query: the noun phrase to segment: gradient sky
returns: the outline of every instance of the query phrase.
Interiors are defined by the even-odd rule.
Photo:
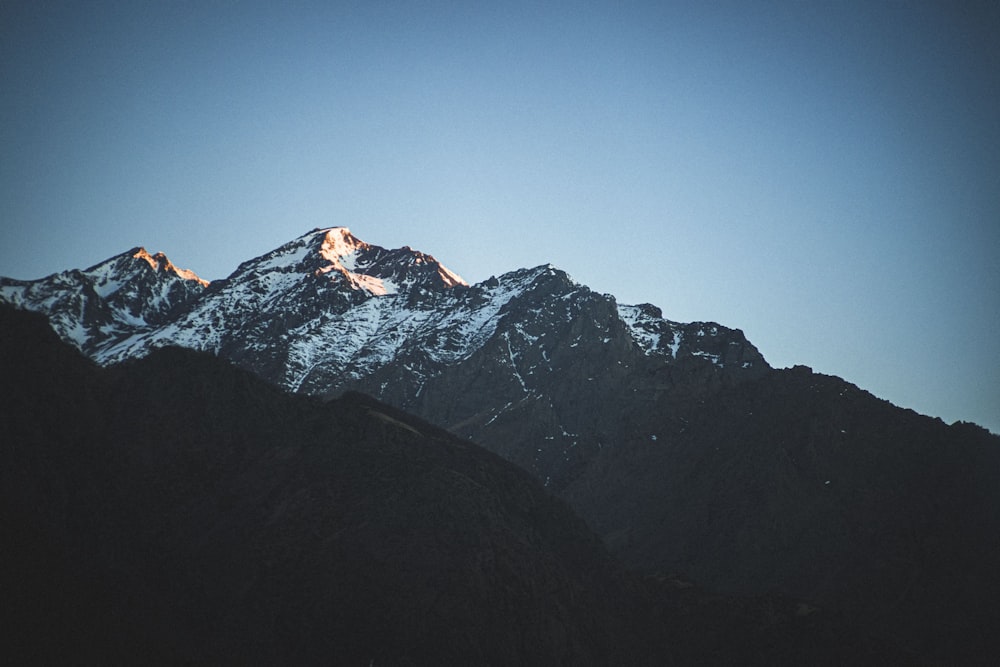
[[[744,330],[774,367],[800,363],[844,378],[896,404],[945,419],[974,421],[1000,433],[1000,14],[995,3],[846,2],[536,3],[263,3],[230,1],[0,2],[0,275],[32,280],[67,268],[84,268],[139,244],[210,280],[314,227],[345,225],[367,242],[389,247],[407,245],[434,255],[472,283],[514,269],[552,262],[580,282],[627,303],[652,302],[674,321],[710,320]]]

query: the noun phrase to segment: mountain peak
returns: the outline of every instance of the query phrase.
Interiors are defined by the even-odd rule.
[[[322,240],[320,248],[320,255],[332,263],[337,263],[340,258],[346,257],[360,250],[372,247],[354,236],[347,227],[334,227],[332,228],[315,230],[317,238],[322,232]]]
[[[181,269],[172,264],[165,254],[161,252],[150,255],[146,249],[142,247],[137,247],[129,252],[132,258],[142,260],[148,263],[153,270],[157,272],[170,272],[175,274],[182,279],[195,281],[204,286],[208,286],[208,281],[204,280],[192,271],[185,269]]]
[[[413,284],[443,288],[469,285],[462,278],[445,267],[432,256],[412,249],[408,246],[390,250],[364,242],[353,235],[348,227],[333,227],[325,229],[316,229],[308,235],[308,245],[318,251],[318,255],[325,263],[313,270],[314,275],[332,274],[331,278],[338,279],[337,273],[354,289],[360,289],[375,295],[393,294]]]

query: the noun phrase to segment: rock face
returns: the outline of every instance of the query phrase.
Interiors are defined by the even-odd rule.
[[[612,296],[594,293],[551,265],[519,270],[471,287],[429,255],[408,249],[386,250],[358,240],[345,227],[314,231],[238,267],[229,278],[206,285],[191,274],[179,274],[162,255],[156,263],[143,251],[131,251],[83,272],[71,271],[34,282],[0,281],[0,301],[46,314],[60,336],[103,365],[143,356],[159,346],[175,345],[216,354],[290,391],[330,397],[348,390],[359,390],[484,444],[558,488],[569,481],[598,449],[618,439],[621,413],[637,401],[655,405],[665,397],[698,395],[765,373],[769,366],[741,332],[712,323],[681,324],[665,320],[654,306],[619,306]]]
[[[103,372],[55,344],[33,323],[20,320],[3,308],[0,363],[6,400],[0,412],[4,433],[0,456],[0,512],[16,540],[8,542],[2,555],[6,629],[12,632],[1,653],[13,663],[144,661],[155,655],[166,664],[611,664],[613,654],[655,665],[654,644],[625,625],[629,593],[594,534],[525,472],[482,449],[372,399],[354,394],[326,403],[289,396],[211,357],[175,349],[159,350],[139,362]]]
[[[705,593],[681,581],[627,576],[578,517],[527,473],[473,444],[371,398],[352,393],[330,402],[289,395],[211,356],[170,347],[112,369],[100,369],[54,338],[41,319],[0,307],[0,513],[6,541],[0,555],[1,620],[6,633],[0,656],[8,664],[212,664],[503,665],[908,664],[911,657],[802,602],[774,597],[735,599]]]
[[[178,269],[161,253],[150,255],[144,248],[135,248],[85,270],[70,270],[35,281],[22,281],[0,278],[0,302],[26,309],[45,313],[59,335],[89,356],[98,357],[108,345],[167,324],[190,308],[208,284],[189,271]]]
[[[293,392],[329,399],[356,390],[420,416],[521,466],[573,507],[616,554],[631,566],[663,575],[683,574],[706,586],[741,593],[779,592],[840,611],[926,655],[970,664],[996,647],[990,627],[1000,626],[990,601],[1000,595],[991,555],[1000,552],[1000,439],[972,426],[943,424],[890,405],[837,378],[818,376],[807,369],[773,370],[740,331],[712,323],[670,322],[652,305],[627,306],[576,283],[552,265],[522,269],[470,286],[431,257],[408,248],[387,250],[361,242],[343,227],[311,232],[261,257],[243,263],[229,278],[208,285],[134,250],[84,272],[71,271],[34,282],[0,280],[0,301],[44,313],[60,336],[103,365],[119,363],[171,345],[212,353]]]
[[[943,664],[988,664],[998,647],[991,628],[1000,627],[1000,611],[985,602],[1000,593],[1000,575],[990,562],[1000,550],[1000,439],[971,424],[948,425],[882,401],[846,381],[798,367],[722,389],[703,400],[629,416],[634,429],[611,449],[602,450],[561,495],[603,536],[608,547],[629,565],[643,570],[683,572],[694,580],[730,592],[780,591],[847,614],[867,627]]]

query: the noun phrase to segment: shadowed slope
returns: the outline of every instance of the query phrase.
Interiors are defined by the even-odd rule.
[[[1000,594],[1000,579],[995,562],[1000,546],[1000,439],[971,424],[949,425],[884,402],[840,379],[797,367],[724,389],[710,397],[625,416],[631,428],[615,447],[606,447],[590,466],[562,495],[627,565],[651,571],[679,572],[714,590],[754,594],[772,590],[849,614],[875,634],[889,636],[920,654],[951,664],[992,664],[996,650],[1000,613],[993,602]]]
[[[614,567],[584,525],[526,474],[484,450],[357,394],[326,404],[285,395],[224,362],[171,348],[110,372],[100,371],[59,343],[36,321],[25,328],[4,310],[3,337],[4,413],[3,512],[16,520],[22,549],[6,553],[6,569],[35,569],[37,576],[17,584],[22,602],[36,599],[18,646],[22,658],[55,658],[132,659],[150,652],[196,660],[374,664],[606,664],[612,651],[642,661],[651,656],[624,623]],[[32,562],[59,574],[50,581]]]
[[[621,571],[580,521],[527,474],[495,455],[375,400],[354,393],[327,404],[282,393],[254,377],[206,355],[169,348],[115,369],[99,369],[56,339],[41,318],[0,308],[0,367],[5,399],[0,410],[0,512],[9,538],[0,557],[0,584],[5,592],[3,658],[13,663],[357,664],[582,665],[633,664],[898,664],[908,659],[890,647],[866,639],[840,620],[785,598],[728,599],[668,579],[639,580]]]

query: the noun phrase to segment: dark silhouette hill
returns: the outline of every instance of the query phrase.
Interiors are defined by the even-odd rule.
[[[623,621],[613,563],[583,523],[523,472],[486,451],[359,394],[328,403],[288,396],[210,356],[170,348],[108,372],[98,370],[34,322],[24,327],[5,309],[3,321],[4,432],[3,511],[19,539],[8,546],[6,566],[30,572],[6,601],[26,657],[119,659],[156,655],[208,663],[461,664],[610,664],[610,653],[649,660],[650,652]],[[49,618],[39,635],[38,617]]]
[[[286,394],[210,355],[169,348],[112,369],[100,369],[56,339],[42,318],[1,308],[0,313],[0,375],[4,392],[0,417],[0,515],[6,532],[0,567],[6,637],[0,650],[7,664],[341,664],[345,665],[882,664],[911,659],[885,642],[871,640],[847,620],[781,596],[721,597],[670,577],[637,577],[621,569],[579,518],[528,474],[486,450],[368,397],[352,393],[330,403]]]
[[[647,571],[682,572],[708,588],[734,593],[781,592],[829,609],[840,610],[873,632],[890,637],[919,654],[950,664],[991,664],[996,654],[1000,612],[991,601],[1000,596],[1000,573],[996,568],[1000,539],[1000,438],[975,425],[959,423],[951,426],[883,401],[839,378],[796,367],[722,389],[712,395],[651,410],[626,413],[632,434],[600,451],[589,467],[561,493],[628,565]]]
[[[798,369],[773,369],[741,331],[710,322],[674,323],[651,304],[625,305],[580,284],[552,265],[516,270],[470,286],[431,256],[407,247],[389,250],[363,242],[344,227],[314,230],[241,265],[228,278],[208,283],[137,247],[84,270],[69,270],[33,282],[0,278],[0,302],[44,314],[61,339],[108,368],[79,395],[50,368],[31,375],[42,394],[21,407],[53,433],[47,443],[104,443],[82,450],[109,460],[88,474],[116,480],[151,477],[150,484],[84,481],[102,502],[160,512],[193,536],[203,529],[226,544],[263,539],[259,531],[229,535],[214,525],[257,525],[279,506],[244,507],[249,489],[276,484],[275,499],[313,478],[278,465],[264,477],[266,451],[325,451],[309,424],[368,409],[355,406],[358,391],[448,430],[471,448],[474,442],[525,470],[581,517],[619,561],[658,580],[681,578],[722,594],[798,599],[943,663],[990,664],[1000,648],[996,557],[1000,550],[1000,439],[971,424],[944,424],[880,400],[843,380]],[[279,389],[315,398],[292,403],[219,365],[157,350],[175,346],[208,354],[252,373]],[[461,469],[459,476],[426,478],[438,494],[458,494],[441,480],[479,479]],[[426,444],[427,424],[395,434]],[[134,516],[121,523],[138,536],[148,529]],[[176,394],[159,403],[148,381]],[[368,415],[386,429],[389,407]],[[71,414],[49,425],[35,404],[54,415]],[[159,546],[171,533],[142,538]],[[395,496],[369,480],[369,492]],[[122,444],[141,434],[139,449]],[[75,418],[77,408],[99,421]],[[232,385],[208,398],[219,382]],[[312,466],[336,468],[333,458]],[[240,499],[220,506],[219,496]]]

